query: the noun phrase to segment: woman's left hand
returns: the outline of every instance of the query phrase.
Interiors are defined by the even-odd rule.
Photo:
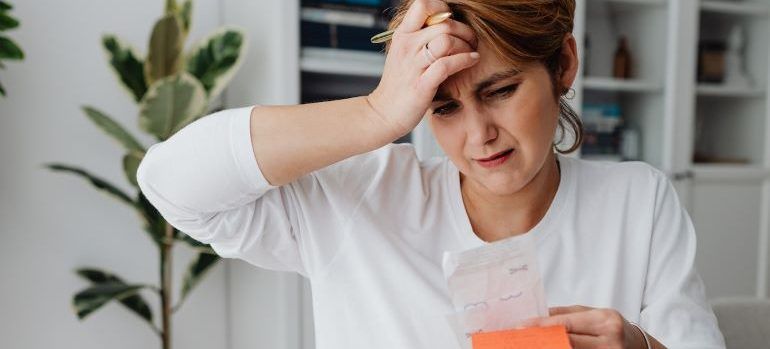
[[[550,317],[529,319],[522,326],[527,327],[543,327],[561,325],[565,326],[568,333],[571,344],[574,349],[603,348],[632,349],[646,349],[646,344],[639,330],[632,325],[617,311],[613,309],[600,309],[581,306],[569,306],[549,308]]]

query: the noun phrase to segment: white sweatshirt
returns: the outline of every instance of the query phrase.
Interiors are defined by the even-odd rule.
[[[150,147],[138,170],[138,183],[149,200],[170,223],[196,240],[210,244],[221,257],[238,258],[262,268],[297,272],[311,280],[317,348],[323,349],[360,348],[459,348],[458,341],[445,316],[453,310],[441,266],[444,251],[458,251],[487,244],[473,233],[461,196],[458,169],[445,157],[419,161],[411,144],[391,145],[338,162],[280,187],[271,186],[260,171],[252,149],[249,126],[251,107],[220,111],[194,122],[166,141]],[[660,171],[640,162],[613,163],[589,162],[558,155],[562,172],[557,194],[543,219],[529,232],[536,240],[540,272],[543,276],[549,306],[580,305],[617,309],[627,320],[637,322],[669,348],[724,348],[724,342],[704,293],[703,283],[694,269],[696,238],[691,220],[679,202],[672,185]]]

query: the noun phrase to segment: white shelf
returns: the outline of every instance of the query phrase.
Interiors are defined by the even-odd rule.
[[[741,15],[766,16],[770,13],[770,4],[754,3],[738,1],[710,0],[705,0],[701,2],[701,10],[707,12]]]
[[[658,92],[662,91],[662,85],[642,80],[632,80],[634,79],[627,80],[604,77],[586,77],[583,81],[583,85],[584,89],[592,90],[607,91],[630,92],[643,92],[647,93],[652,92]]]
[[[307,72],[374,77],[379,77],[382,75],[385,59],[385,55],[381,53],[350,50],[315,48],[306,47],[301,50],[300,68],[303,72]]]
[[[716,84],[701,83],[697,85],[696,91],[699,96],[731,97],[740,97],[757,98],[762,97],[766,94],[762,89],[751,87],[735,87]]]
[[[696,180],[734,180],[738,181],[745,180],[760,180],[770,178],[770,169],[756,165],[744,164],[706,164],[701,163],[693,165],[693,172]]]
[[[350,11],[344,11],[321,8],[303,7],[301,10],[301,19],[305,21],[330,24],[353,26],[369,28],[375,27],[377,20],[375,14],[371,13],[356,12]]]
[[[621,155],[611,154],[580,154],[579,158],[584,160],[593,161],[618,162],[624,161]]]
[[[624,4],[645,5],[654,5],[652,6],[664,5],[668,0],[588,0],[594,2],[603,2],[613,4]],[[680,1],[676,0],[674,1]]]

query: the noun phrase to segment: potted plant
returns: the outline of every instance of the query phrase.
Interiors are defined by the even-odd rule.
[[[163,16],[156,22],[152,31],[146,57],[141,57],[131,47],[114,35],[106,34],[101,39],[111,66],[125,89],[138,104],[140,128],[162,142],[180,129],[204,115],[211,109],[209,105],[228,84],[245,54],[245,35],[240,29],[222,28],[191,47],[190,51],[184,52],[184,46],[191,24],[192,0],[186,0],[180,5],[174,0],[167,0]],[[77,269],[76,273],[91,285],[75,294],[71,302],[77,315],[81,320],[111,301],[117,301],[144,320],[161,338],[162,348],[171,349],[171,330],[172,316],[203,277],[220,259],[211,248],[190,238],[170,225],[146,199],[136,182],[136,172],[147,148],[118,123],[105,113],[91,106],[83,106],[84,113],[96,126],[120,144],[126,150],[121,162],[127,179],[137,192],[133,195],[125,192],[109,182],[75,166],[55,163],[45,164],[48,169],[77,175],[135,211],[143,222],[145,233],[154,242],[159,254],[159,285],[150,285],[130,282],[101,268],[85,267]],[[179,241],[197,251],[186,272],[177,301],[172,304],[171,260],[173,248]],[[155,324],[155,319],[146,299],[139,293],[147,288],[158,295],[161,310],[159,326]]]

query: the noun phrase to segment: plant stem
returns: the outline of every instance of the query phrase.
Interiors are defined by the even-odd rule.
[[[161,268],[160,272],[161,282],[161,291],[160,289],[162,312],[162,349],[171,349],[171,319],[172,313],[171,309],[172,279],[172,249],[174,228],[168,223],[166,223],[165,235],[163,241],[161,249]]]

